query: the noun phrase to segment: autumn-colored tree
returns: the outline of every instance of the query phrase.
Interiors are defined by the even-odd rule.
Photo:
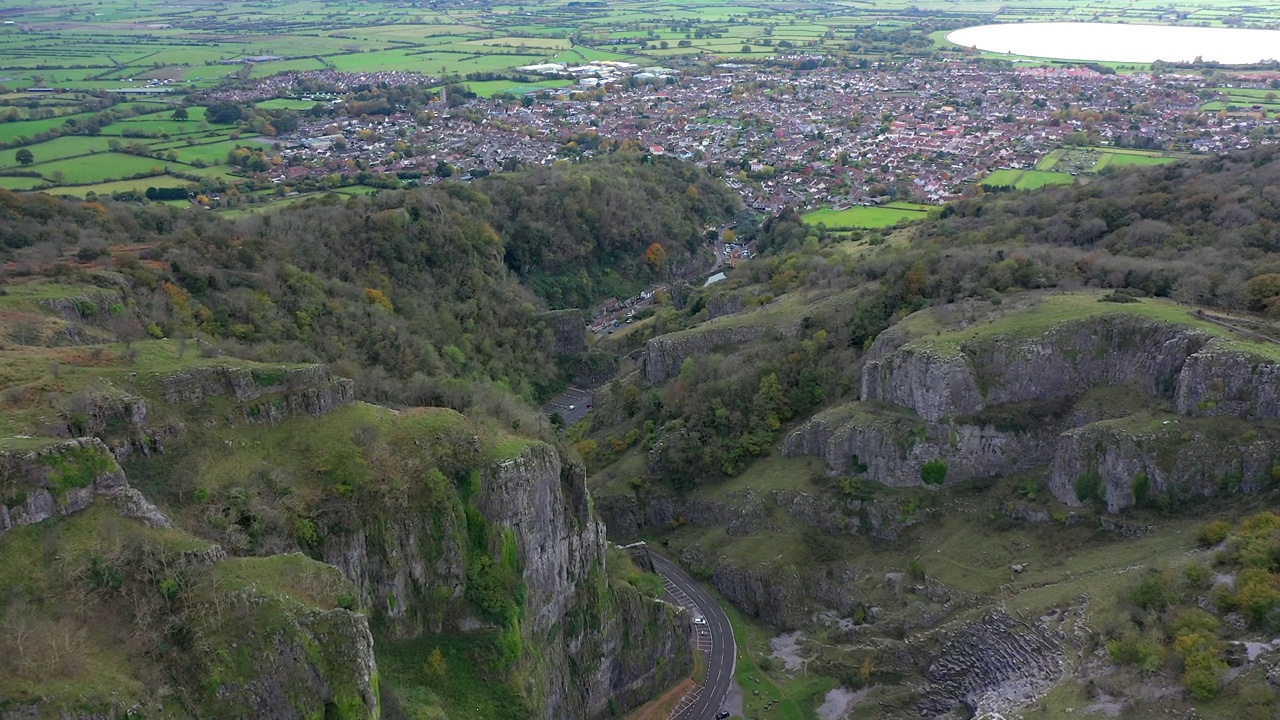
[[[667,257],[667,253],[660,243],[655,242],[648,247],[645,254],[645,262],[655,274],[660,272],[664,265]]]
[[[447,664],[439,647],[435,647],[424,665],[424,672],[429,679],[439,679],[445,677],[447,670]]]
[[[365,288],[365,294],[367,299],[374,304],[383,308],[389,312],[394,312],[394,308],[391,301],[382,290],[373,288]]]
[[[736,238],[736,234],[734,230],[728,228],[723,234],[723,241],[726,245],[734,242]]]

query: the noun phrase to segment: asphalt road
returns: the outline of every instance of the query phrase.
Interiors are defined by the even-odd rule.
[[[650,550],[655,568],[664,581],[664,586],[675,601],[689,609],[692,614],[706,617],[706,625],[695,624],[695,638],[699,651],[705,652],[707,659],[707,673],[704,685],[690,694],[678,707],[671,720],[713,720],[724,705],[731,686],[736,665],[736,644],[731,624],[725,612],[700,584],[676,565]]]
[[[589,411],[588,405],[593,402],[593,395],[590,391],[574,388],[570,388],[546,405],[543,410],[545,415],[549,417],[558,411],[564,420],[567,427],[582,419]]]

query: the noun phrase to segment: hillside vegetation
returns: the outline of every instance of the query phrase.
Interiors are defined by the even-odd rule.
[[[979,195],[947,205],[936,217],[903,228],[830,234],[787,211],[743,232],[763,256],[610,341],[636,358],[597,399],[592,425],[576,433],[603,516],[614,534],[659,540],[766,631],[801,631],[793,651],[775,656],[760,642],[753,660],[787,700],[752,712],[766,718],[813,711],[829,699],[811,682],[815,673],[863,691],[861,708],[887,718],[992,711],[1031,717],[1096,716],[1151,717],[1198,708],[1204,717],[1270,717],[1279,700],[1265,679],[1271,645],[1264,615],[1275,610],[1280,574],[1241,562],[1231,548],[1214,556],[1193,542],[1209,516],[1233,523],[1274,501],[1280,456],[1276,324],[1280,264],[1275,149],[1265,148],[1233,157],[1107,172],[1087,185]],[[1241,532],[1256,534],[1267,520],[1251,519]],[[1240,610],[1245,596],[1259,600],[1250,612]]]
[[[595,163],[544,168],[469,185],[449,182],[437,188],[380,194],[374,198],[325,197],[287,212],[229,222],[207,213],[110,203],[83,203],[3,192],[0,201],[10,284],[30,275],[55,279],[71,301],[83,286],[88,296],[115,297],[92,322],[132,337],[191,338],[241,356],[279,361],[339,362],[339,372],[356,380],[363,398],[466,406],[473,382],[495,384],[527,400],[542,399],[566,380],[555,358],[553,331],[538,316],[548,308],[585,307],[610,295],[625,296],[697,265],[704,226],[729,218],[737,198],[694,166],[660,159],[648,164],[637,156],[615,156]],[[668,265],[650,268],[644,254],[654,242],[663,245]],[[653,207],[629,221],[632,208]]]
[[[615,156],[610,160],[366,199],[331,198],[235,223],[204,213],[109,202],[77,202],[0,191],[0,231],[6,260],[0,312],[0,716],[75,714],[82,716],[413,718],[601,717],[638,706],[690,674],[688,617],[652,600],[658,582],[624,556],[610,556],[580,468],[529,403],[563,385],[583,343],[563,341],[584,328],[581,313],[547,313],[571,296],[586,304],[602,295],[667,279],[696,260],[704,229],[735,211],[733,196],[690,165]],[[620,209],[643,200],[663,203],[632,229],[612,229]],[[650,267],[644,257],[659,242],[673,265]]]

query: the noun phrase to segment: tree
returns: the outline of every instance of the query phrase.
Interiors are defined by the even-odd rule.
[[[179,107],[172,113],[172,119],[178,121],[185,121],[189,119],[189,111],[184,107]]]
[[[447,673],[447,664],[439,647],[435,647],[429,656],[424,667],[424,672],[429,679],[443,679]]]
[[[923,464],[921,468],[921,478],[924,483],[928,485],[941,485],[945,482],[945,478],[947,473],[947,464],[942,459],[934,459]]]
[[[206,110],[206,118],[209,122],[217,124],[233,124],[241,120],[243,113],[241,107],[233,103],[223,102],[217,102],[209,105]]]
[[[665,263],[667,257],[667,253],[660,243],[655,242],[648,247],[645,254],[645,262],[655,274],[660,272]]]
[[[23,148],[18,150],[15,156],[16,161],[20,164],[26,166],[33,164],[34,160],[34,155],[28,148]]]

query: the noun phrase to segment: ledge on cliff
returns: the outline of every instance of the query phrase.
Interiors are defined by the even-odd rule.
[[[375,718],[378,712],[372,642],[364,617],[338,606],[353,595],[349,585],[333,569],[300,556],[228,560],[221,549],[174,529],[150,528],[97,504],[59,520],[15,529],[0,542],[0,572],[5,592],[0,617],[7,632],[0,634],[0,696],[7,698],[0,717],[42,716],[74,711],[79,718],[110,718],[129,711],[169,716],[186,702],[191,714],[205,713],[226,717],[310,717]],[[164,694],[163,687],[180,689],[180,702]]]
[[[883,400],[912,409],[931,423],[977,413],[989,405],[1077,395],[1095,385],[1138,385],[1154,396],[1173,398],[1187,379],[1180,377],[1185,365],[1211,343],[1219,354],[1230,352],[1273,366],[1280,361],[1280,344],[1266,343],[1201,318],[1173,302],[1153,298],[1126,304],[1104,302],[1100,292],[1031,294],[997,306],[978,301],[965,301],[916,312],[877,338],[867,355],[861,379],[861,400]],[[1270,382],[1272,373],[1256,373],[1257,382]],[[1228,364],[1206,364],[1225,369]],[[1189,404],[1204,398],[1188,398]]]

